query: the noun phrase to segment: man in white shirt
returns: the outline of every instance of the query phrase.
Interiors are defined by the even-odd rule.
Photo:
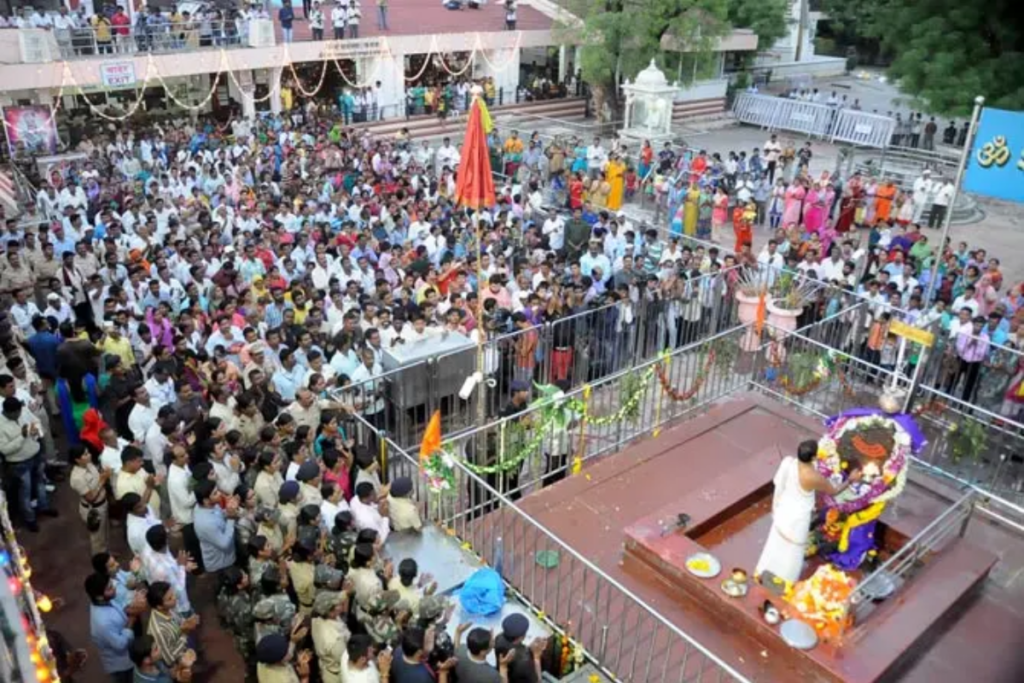
[[[782,147],[777,140],[777,135],[772,134],[769,139],[764,145],[763,150],[765,159],[767,163],[767,168],[769,183],[774,183],[774,178],[779,158],[782,152]]]
[[[936,191],[928,222],[928,227],[936,229],[941,228],[943,224],[955,191],[955,187],[953,183],[947,180],[943,183],[940,178],[937,182],[942,182]]]
[[[149,547],[146,538],[146,533],[150,527],[159,525],[160,521],[137,493],[131,492],[119,498],[128,511],[126,518],[126,534],[129,547],[134,554],[140,556]]]
[[[135,389],[134,398],[135,404],[129,415],[128,425],[134,439],[141,444],[144,440],[149,426],[156,420],[159,409],[162,405],[154,400],[149,394],[145,386],[139,386]]]
[[[354,524],[357,530],[370,529],[377,531],[379,543],[384,543],[390,533],[390,525],[387,508],[387,497],[389,490],[389,486],[382,486],[379,493],[375,493],[373,484],[363,481],[356,486],[355,495],[350,504]]]
[[[587,147],[586,154],[588,172],[591,178],[598,178],[607,161],[607,153],[601,145],[600,138],[595,138],[593,145]]]
[[[439,173],[443,168],[447,167],[453,170],[457,168],[459,160],[459,153],[457,149],[450,144],[450,139],[446,137],[443,140],[441,147],[439,147],[436,153],[436,167],[435,171]]]
[[[931,170],[925,169],[920,177],[915,180],[913,184],[913,213],[912,222],[920,224],[925,208],[932,202],[935,185],[931,178]]]
[[[561,251],[564,247],[564,230],[565,226],[564,221],[561,216],[554,212],[551,212],[543,223],[542,234],[548,238],[548,246],[550,251]]]

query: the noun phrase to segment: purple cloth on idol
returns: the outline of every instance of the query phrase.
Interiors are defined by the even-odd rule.
[[[853,408],[838,415],[825,419],[825,426],[830,430],[837,421],[843,418],[860,417],[875,415],[883,415],[892,419],[904,429],[911,438],[911,453],[918,454],[928,441],[911,415],[904,413],[887,413],[879,408]]]
[[[874,534],[878,520],[874,520],[851,530],[848,537],[848,548],[846,552],[835,552],[829,555],[827,559],[840,570],[851,571],[858,568],[865,558],[868,552],[875,547]]]

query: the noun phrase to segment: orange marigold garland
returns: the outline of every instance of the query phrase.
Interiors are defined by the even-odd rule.
[[[688,390],[681,392],[672,387],[666,368],[666,363],[661,363],[657,365],[657,374],[663,390],[673,401],[680,402],[691,400],[699,391],[705,381],[716,356],[714,349],[711,349],[708,353],[703,366],[694,379],[693,385]]]

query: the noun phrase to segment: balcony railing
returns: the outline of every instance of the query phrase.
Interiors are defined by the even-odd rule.
[[[67,59],[96,55],[129,54],[143,52],[162,53],[209,48],[224,48],[248,45],[248,21],[223,20],[203,22],[169,23],[141,28],[137,26],[99,29],[91,26],[65,31],[53,31],[62,58]]]

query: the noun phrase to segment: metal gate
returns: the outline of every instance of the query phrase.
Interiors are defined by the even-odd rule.
[[[814,137],[868,147],[883,148],[888,146],[895,124],[893,118],[851,109],[842,109],[822,104],[802,101],[768,95],[742,93],[737,95],[733,108],[733,114],[738,121],[772,130],[782,130],[795,132]]]

